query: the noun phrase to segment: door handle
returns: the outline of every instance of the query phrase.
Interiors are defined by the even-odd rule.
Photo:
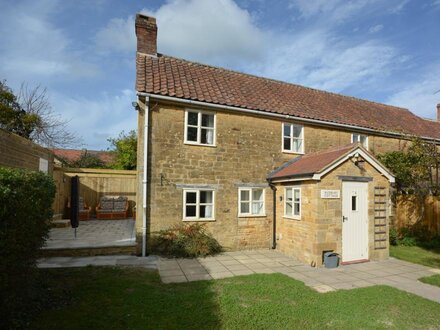
[[[348,220],[348,217],[342,216],[342,221],[344,222]]]

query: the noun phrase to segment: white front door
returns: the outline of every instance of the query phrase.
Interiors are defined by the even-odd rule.
[[[368,183],[364,182],[355,182],[343,181],[342,212],[343,217],[342,221],[342,262],[348,262],[368,259]]]

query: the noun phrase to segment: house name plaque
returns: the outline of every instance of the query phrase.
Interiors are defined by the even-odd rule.
[[[339,199],[340,197],[340,190],[321,190],[321,198],[324,199]]]

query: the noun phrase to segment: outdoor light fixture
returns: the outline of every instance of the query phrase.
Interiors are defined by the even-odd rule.
[[[359,153],[356,153],[353,158],[354,158],[354,162],[355,166],[356,166],[362,170],[364,170],[365,162],[360,156]]]
[[[136,101],[134,101],[131,103],[133,107],[136,111],[140,108],[139,107],[138,102]]]

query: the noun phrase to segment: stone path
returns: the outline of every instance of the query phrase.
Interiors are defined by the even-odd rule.
[[[255,273],[282,273],[290,277],[303,282],[317,291],[323,293],[343,289],[350,289],[382,284],[391,286],[405,291],[410,292],[440,303],[440,288],[419,282],[419,278],[440,273],[439,269],[434,269],[391,258],[385,261],[341,266],[335,269],[315,268],[305,265],[291,257],[286,256],[278,252],[269,250],[228,252],[212,257],[193,259],[159,259],[158,265],[160,277],[164,283],[176,283],[201,280],[217,279],[241,275],[247,275]]]
[[[71,227],[65,228],[52,228],[49,234],[49,238],[46,243],[45,247],[42,249],[63,249],[86,248],[94,248],[112,246],[129,246],[135,244],[135,223],[133,219],[129,219],[125,220],[96,220],[80,221],[80,225],[77,229],[77,237],[74,236],[74,231]]]
[[[134,256],[118,255],[113,255],[111,256],[76,257],[60,257],[42,258],[38,260],[37,266],[40,268],[66,268],[75,267],[98,266],[131,266],[151,269],[155,271],[158,267],[158,262],[159,258],[156,256],[150,256],[143,258]]]
[[[89,265],[100,266],[133,266],[151,269],[158,269],[161,278],[164,283],[178,283],[192,281],[217,279],[257,273],[282,273],[292,278],[303,282],[317,291],[323,293],[337,290],[358,288],[381,284],[391,286],[423,297],[440,303],[440,288],[419,282],[419,278],[436,274],[440,274],[440,269],[431,269],[427,267],[391,258],[385,261],[373,262],[343,266],[333,269],[315,268],[305,265],[293,258],[271,250],[260,250],[256,251],[250,251],[228,252],[212,257],[192,259],[169,259],[152,256],[145,258],[130,256],[67,257],[49,258],[39,259],[38,268],[81,267]]]

